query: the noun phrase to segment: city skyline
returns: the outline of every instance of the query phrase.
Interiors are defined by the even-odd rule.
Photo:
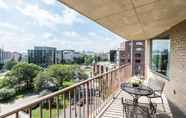
[[[14,1],[10,0],[4,1],[0,0],[0,32],[1,36],[0,41],[1,41],[0,48],[9,51],[25,52],[29,49],[35,46],[42,46],[55,47],[59,49],[71,49],[79,51],[87,50],[85,51],[106,52],[110,50],[110,49],[114,49],[118,47],[123,40],[122,38],[112,33],[94,22],[74,11],[64,5],[59,3],[55,0],[42,0],[38,1],[34,0],[29,1],[17,0]]]

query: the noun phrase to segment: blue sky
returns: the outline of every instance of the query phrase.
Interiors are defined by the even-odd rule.
[[[82,16],[75,11],[54,0],[0,0],[0,47],[6,50],[13,51],[24,52],[28,49],[33,48],[33,46],[49,46],[56,47],[59,49],[74,49],[79,51],[84,50],[88,50],[100,52],[105,52],[111,49],[117,48],[123,40],[122,38],[112,33],[101,26],[83,16]]]

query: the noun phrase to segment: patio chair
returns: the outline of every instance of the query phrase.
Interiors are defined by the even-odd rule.
[[[153,94],[146,97],[150,98],[149,99],[150,104],[152,104],[152,99],[161,99],[161,103],[163,107],[163,108],[165,112],[163,97],[162,99],[162,95],[165,85],[165,81],[160,80],[156,79],[149,79],[148,86],[153,89]]]
[[[151,112],[151,109],[149,108],[149,104],[145,103],[138,103],[138,105],[134,105],[132,101],[127,99],[122,98],[121,101],[122,101],[123,109],[123,118],[156,118],[156,114]]]

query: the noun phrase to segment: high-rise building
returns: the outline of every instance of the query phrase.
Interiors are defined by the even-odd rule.
[[[125,43],[121,43],[121,48],[124,48],[126,53],[125,56],[126,54],[125,58],[127,58],[124,60],[128,60],[129,63],[130,61],[132,64],[132,74],[135,75],[139,75],[137,74],[144,75],[145,69],[145,41],[143,40],[135,40],[133,41],[126,41]],[[131,62],[131,58],[132,58],[132,62]],[[131,55],[132,52],[132,56]],[[132,48],[132,51],[131,50]]]
[[[56,56],[56,60],[57,64],[60,64],[64,63],[63,56],[63,50],[57,50]]]
[[[13,58],[13,53],[8,51],[4,51],[3,49],[0,49],[0,64],[5,64],[5,63]]]
[[[111,64],[112,63],[116,63],[117,61],[117,50],[110,50],[110,56],[109,54],[110,59]]]
[[[32,50],[28,50],[28,61],[29,63],[33,63],[39,65],[43,67],[47,67],[47,66],[52,64],[56,64],[56,48],[50,47],[34,47],[34,49]]]

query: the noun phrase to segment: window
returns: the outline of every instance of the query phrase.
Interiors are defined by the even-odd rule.
[[[143,51],[143,48],[136,48],[136,51]]]
[[[136,42],[136,45],[141,45],[139,46],[143,45],[143,42]]]
[[[140,63],[142,61],[140,60],[135,60],[136,63]]]
[[[166,39],[155,39],[157,40],[152,40],[151,45],[151,68],[152,70],[161,74],[168,77],[169,67],[169,62],[170,46],[170,40]]]
[[[135,53],[135,57],[141,57],[141,54],[137,53],[136,55]]]

